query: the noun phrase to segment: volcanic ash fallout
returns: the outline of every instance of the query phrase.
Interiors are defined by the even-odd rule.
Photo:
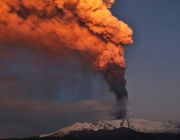
[[[94,66],[97,71],[102,73],[104,78],[109,85],[111,91],[115,93],[119,106],[119,110],[117,118],[123,118],[126,114],[125,103],[127,99],[127,92],[125,87],[126,83],[124,76],[126,67],[124,57],[124,49],[123,44],[129,44],[133,43],[132,38],[132,30],[128,26],[128,25],[114,17],[108,9],[112,6],[115,0],[0,0],[0,42],[6,44],[14,46],[14,47],[21,46],[39,50],[47,50],[50,52],[55,52],[60,54],[65,51],[67,52],[78,51],[83,57],[87,57],[92,60],[87,62],[93,62]]]

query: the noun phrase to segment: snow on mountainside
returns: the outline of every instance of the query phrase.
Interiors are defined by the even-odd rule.
[[[180,129],[175,125],[173,121],[167,120],[160,122],[151,121],[143,119],[140,119],[133,117],[129,118],[127,118],[123,120],[117,119],[119,120],[101,120],[97,121],[94,123],[90,123],[84,122],[86,123],[80,123],[78,122],[70,126],[63,128],[56,132],[49,134],[40,135],[40,137],[46,137],[50,136],[57,137],[61,137],[70,134],[71,132],[84,131],[89,131],[108,130],[113,130],[119,128],[123,128],[121,127],[128,128],[134,130],[138,132],[157,133],[179,133],[180,131]]]

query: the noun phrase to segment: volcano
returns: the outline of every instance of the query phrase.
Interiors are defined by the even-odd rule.
[[[134,117],[131,117],[123,119],[105,120],[99,120],[93,123],[83,122],[85,123],[80,123],[78,122],[70,126],[63,128],[58,131],[48,134],[43,134],[39,136],[27,138],[21,138],[21,140],[32,140],[36,139],[41,140],[80,140],[87,140],[85,139],[92,140],[107,140],[105,139],[112,140],[116,139],[129,140],[180,140],[180,127],[176,123],[172,121],[167,119],[163,121],[153,121],[142,119],[141,119]]]
[[[158,121],[153,121],[142,119],[140,119],[135,117],[131,117],[123,120],[119,119],[111,120],[99,120],[93,123],[89,123],[85,122],[86,123],[80,123],[78,122],[70,126],[63,128],[58,131],[53,133],[40,135],[39,138],[44,139],[57,139],[64,138],[81,139],[79,138],[90,139],[92,138],[97,139],[102,139],[100,138],[107,139],[112,139],[121,138],[124,140],[131,140],[129,139],[138,140],[150,139],[157,140],[165,140],[163,139],[170,140],[175,139],[179,140],[180,138],[180,127],[170,120]]]
[[[50,134],[40,135],[40,137],[50,137],[48,136],[57,137],[61,137],[70,135],[74,135],[76,133],[86,131],[86,132],[91,131],[95,133],[101,130],[108,131],[123,128],[130,129],[137,132],[150,133],[169,133],[173,134],[180,133],[180,129],[179,128],[173,121],[169,120],[166,119],[166,120],[159,122],[151,121],[143,119],[140,119],[133,117],[129,118],[127,118],[123,120],[119,119],[113,120],[100,120],[93,123],[89,123],[85,122],[86,123],[80,123],[78,122],[70,126],[63,128],[56,132]]]

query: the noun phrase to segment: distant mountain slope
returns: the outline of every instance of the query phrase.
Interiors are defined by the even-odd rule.
[[[134,118],[136,117],[132,117],[124,120],[101,120],[97,121],[94,123],[76,123],[72,125],[59,130],[59,131],[50,134],[46,134],[35,137],[19,139],[22,140],[180,140],[180,127],[177,126],[174,122],[169,120],[165,120],[161,122],[149,121],[149,120]],[[13,140],[19,140],[17,139],[10,139]]]
[[[98,134],[101,130],[106,131],[114,130],[118,129],[119,131],[123,129],[125,130],[125,129],[129,131],[130,130],[137,132],[150,133],[163,133],[176,134],[180,133],[180,129],[175,125],[173,121],[167,120],[160,122],[151,121],[143,119],[140,119],[133,117],[122,120],[100,120],[94,123],[90,123],[84,122],[86,123],[80,123],[78,122],[68,127],[63,128],[56,132],[50,134],[40,135],[40,137],[62,137],[70,135],[74,135],[80,132],[83,132],[83,134],[93,133],[98,132]]]

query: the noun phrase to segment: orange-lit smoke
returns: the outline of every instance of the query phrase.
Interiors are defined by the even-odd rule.
[[[77,51],[84,55],[89,55],[88,58],[92,58],[95,66],[99,71],[104,72],[106,81],[108,83],[108,78],[106,70],[115,66],[119,68],[124,70],[126,66],[124,58],[124,48],[121,44],[129,44],[133,43],[132,38],[132,30],[128,26],[128,25],[114,17],[108,9],[111,7],[115,0],[0,0],[0,42],[6,43],[15,46],[24,46],[29,47],[33,49],[39,48],[40,49],[46,49],[54,52],[69,51]],[[122,71],[120,79],[123,79],[124,75],[124,71]]]

